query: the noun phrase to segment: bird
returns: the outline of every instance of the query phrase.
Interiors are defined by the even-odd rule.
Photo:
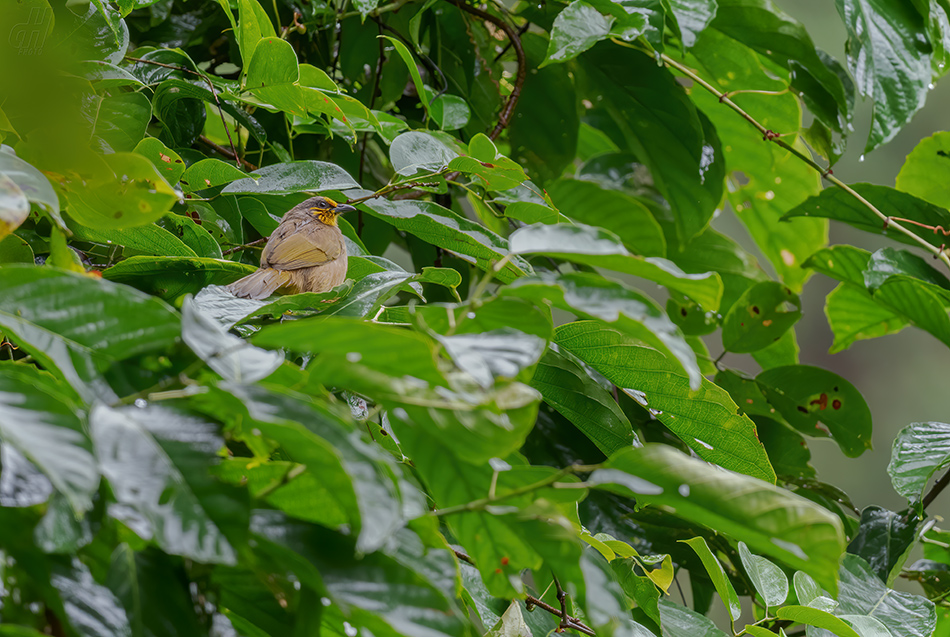
[[[306,200],[289,210],[269,238],[263,250],[259,270],[227,286],[227,290],[235,296],[256,300],[263,299],[279,291],[291,293],[310,292],[326,292],[343,283],[347,272],[347,248],[337,221],[337,215],[356,210],[353,206],[336,202],[327,197],[317,196]]]

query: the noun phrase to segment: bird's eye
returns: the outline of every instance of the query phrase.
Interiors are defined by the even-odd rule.
[[[326,201],[321,201],[318,203],[318,207],[325,209],[329,206],[328,205]]]

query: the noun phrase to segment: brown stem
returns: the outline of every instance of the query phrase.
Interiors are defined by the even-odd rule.
[[[231,151],[230,155],[238,162],[240,168],[240,160],[232,139],[226,122],[221,104],[214,86],[210,78],[203,74],[184,67],[157,62],[129,56],[125,56],[125,59],[141,63],[177,70],[186,73],[196,75],[204,80],[208,85],[217,107],[222,124],[228,138],[229,144]],[[227,155],[228,153],[221,153]]]
[[[527,593],[524,598],[527,607],[536,606],[560,618],[562,628],[570,628],[590,637],[595,637],[596,633],[580,620],[567,614],[562,603],[562,609],[560,610],[538,598]],[[460,550],[452,549],[457,558],[473,566],[476,566],[474,560],[469,556]]]
[[[264,237],[257,240],[231,248],[222,252],[222,255],[226,255],[252,247],[266,241],[268,237]]]
[[[240,157],[233,151],[219,145],[212,141],[204,135],[199,135],[199,141],[208,146],[216,152],[226,157],[228,157],[240,163],[247,171],[254,171],[259,168],[245,159]]]
[[[950,483],[950,470],[937,481],[923,499],[921,508],[926,509],[934,500]]]
[[[519,99],[526,76],[526,58],[520,38],[517,32],[503,20],[478,8],[468,5],[462,0],[447,0],[462,10],[491,23],[505,32],[516,53],[518,67],[513,88],[499,115],[499,120],[489,136],[492,140],[497,139],[501,132],[509,125],[511,117]]]

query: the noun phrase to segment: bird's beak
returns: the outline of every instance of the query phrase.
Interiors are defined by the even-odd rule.
[[[340,203],[334,209],[335,214],[341,214],[355,211],[358,210],[353,206],[346,204]]]

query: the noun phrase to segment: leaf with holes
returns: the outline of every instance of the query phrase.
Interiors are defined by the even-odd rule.
[[[753,352],[768,347],[780,339],[801,317],[801,300],[790,289],[776,282],[761,282],[748,289],[732,307],[723,322],[722,339],[724,348],[729,351],[741,353]]]

